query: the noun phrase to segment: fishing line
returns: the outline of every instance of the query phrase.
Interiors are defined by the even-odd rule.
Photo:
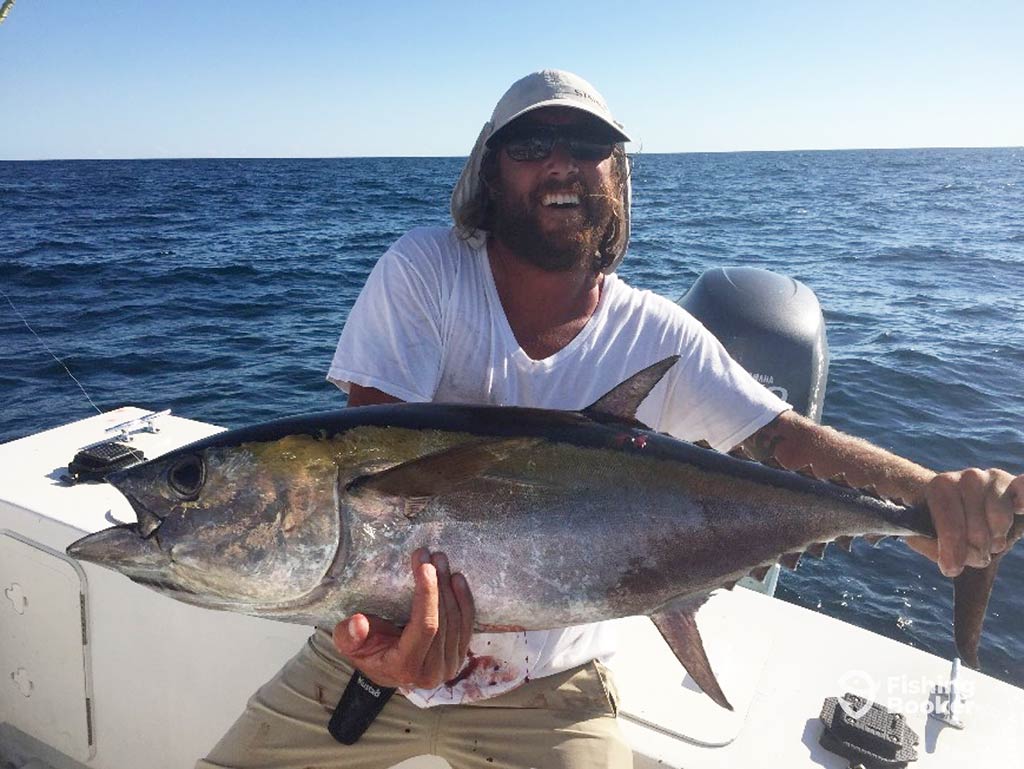
[[[99,407],[91,399],[83,386],[61,359],[56,356],[51,349],[35,330],[31,326],[28,321],[17,308],[9,296],[0,288],[0,294],[5,298],[12,309],[25,326],[53,359],[60,365],[76,384],[90,404],[99,414],[103,413]]]

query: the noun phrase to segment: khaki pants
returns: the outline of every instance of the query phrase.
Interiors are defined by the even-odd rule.
[[[316,631],[305,647],[251,698],[244,713],[197,769],[384,769],[416,755],[432,754],[445,758],[454,769],[493,769],[511,767],[526,769],[614,767],[618,769],[632,767],[632,753],[619,732],[616,721],[615,698],[606,670],[595,662],[556,675],[531,681],[504,695],[473,705],[418,708],[396,693],[357,743],[349,747],[336,742],[327,731],[327,723],[353,671],[337,654],[327,631]]]

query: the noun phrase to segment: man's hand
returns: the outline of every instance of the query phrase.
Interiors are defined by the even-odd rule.
[[[432,688],[454,678],[465,661],[474,624],[475,611],[471,592],[463,574],[451,574],[447,558],[443,553],[430,554],[427,549],[419,549],[412,554],[412,568],[415,581],[413,604],[408,624],[403,629],[378,617],[357,614],[336,625],[333,634],[334,643],[339,652],[376,684],[387,687]]]
[[[1002,552],[1007,546],[1007,535],[1014,522],[1014,516],[1024,514],[1024,475],[1015,477],[1001,469],[983,470],[972,468],[967,470],[937,474],[925,487],[924,494],[937,534],[937,539],[922,537],[906,537],[906,542],[914,550],[937,562],[944,576],[955,577],[967,566],[982,568],[989,564],[992,554]]]
[[[774,458],[790,470],[810,466],[817,477],[826,479],[841,473],[853,487],[874,486],[883,497],[914,503],[927,502],[938,538],[905,537],[909,546],[937,563],[945,576],[956,577],[965,566],[986,567],[994,554],[1001,552],[1008,546],[1007,537],[1016,515],[1024,514],[1024,475],[1015,477],[1005,471],[972,469],[938,474],[859,439],[843,434],[789,411],[782,414],[743,442],[744,449],[762,462]]]

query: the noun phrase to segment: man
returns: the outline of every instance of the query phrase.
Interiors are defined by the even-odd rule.
[[[346,324],[328,377],[348,391],[351,406],[402,401],[445,401],[578,409],[586,406],[631,374],[674,353],[682,358],[644,401],[637,417],[653,428],[725,449],[741,443],[759,459],[773,457],[789,468],[811,464],[825,477],[843,472],[854,485],[874,484],[883,495],[928,502],[940,538],[911,543],[953,576],[966,565],[981,566],[1004,547],[1014,513],[1024,509],[1024,480],[1000,471],[971,470],[938,475],[866,443],[812,424],[755,382],[696,321],[670,301],[626,286],[614,273],[629,240],[630,178],[622,143],[629,138],[592,85],[570,73],[545,70],[513,83],[484,127],[451,197],[455,229],[416,229],[398,241],[377,264]],[[455,766],[631,766],[631,753],[616,728],[614,693],[599,662],[614,646],[606,624],[526,633],[472,634],[474,611],[471,587],[442,553],[411,553],[416,588],[410,622],[402,629],[380,619],[357,614],[334,628],[333,637],[321,630],[290,664],[253,698],[245,714],[202,766],[263,767],[387,766],[420,753],[438,753]],[[328,735],[325,724],[354,668],[361,670],[363,690],[400,689],[353,746],[341,746]]]

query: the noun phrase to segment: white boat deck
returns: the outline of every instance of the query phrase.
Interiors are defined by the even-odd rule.
[[[0,446],[0,766],[182,769],[206,752],[240,712],[248,695],[300,647],[309,629],[186,606],[134,584],[119,574],[66,559],[62,550],[80,536],[135,517],[126,501],[107,484],[61,485],[59,478],[77,449],[105,438],[102,429],[146,413],[130,406]],[[713,596],[698,617],[708,654],[735,712],[725,712],[696,690],[646,617],[621,620],[619,654],[611,661],[621,694],[620,723],[635,752],[637,767],[811,766],[844,768],[848,763],[817,745],[822,728],[818,717],[824,698],[852,690],[901,711],[920,738],[917,767],[944,767],[1020,765],[1024,749],[1024,691],[973,671],[964,670],[966,730],[954,729],[926,716],[931,686],[948,680],[949,662],[827,617],[751,591],[737,590]],[[158,434],[137,434],[134,442],[149,458],[217,431],[216,427],[172,416],[160,418]],[[444,761],[424,758],[406,764],[444,767]]]

